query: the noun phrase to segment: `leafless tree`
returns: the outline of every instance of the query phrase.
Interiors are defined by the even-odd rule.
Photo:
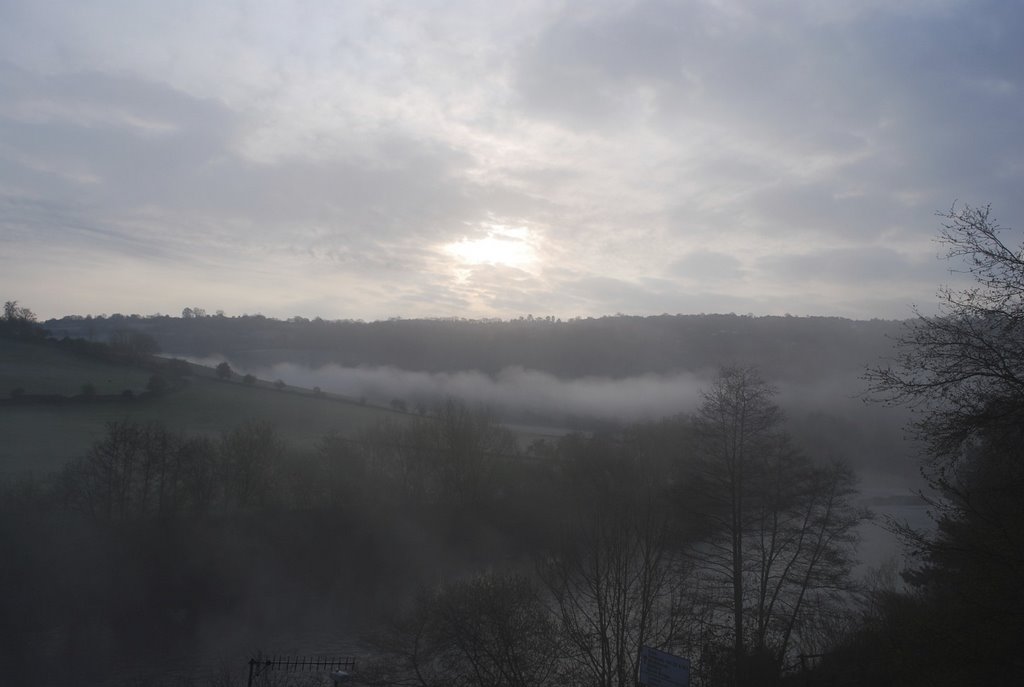
[[[848,586],[856,528],[866,514],[853,506],[855,478],[844,465],[819,466],[793,447],[781,427],[782,415],[773,401],[775,391],[753,368],[725,368],[706,396],[697,416],[698,450],[689,460],[680,492],[684,512],[701,526],[703,540],[689,551],[700,570],[711,605],[718,607],[719,638],[729,637],[731,682],[739,686],[780,673],[795,638],[799,638],[808,614],[826,612],[829,604],[841,602],[842,593]]]
[[[69,505],[103,521],[118,522],[151,517],[170,518],[186,512],[205,512],[212,505],[216,483],[221,476],[216,474],[216,454],[210,441],[200,437],[187,437],[155,423],[146,425],[123,421],[108,423],[105,435],[94,443],[86,455],[70,463],[64,470],[62,480],[65,498]]]
[[[667,647],[677,639],[689,612],[684,606],[686,574],[672,521],[663,498],[662,484],[627,453],[601,456],[596,446],[574,477],[584,484],[574,484],[566,498],[572,500],[561,545],[540,562],[539,573],[552,601],[553,612],[558,619],[566,645],[566,684],[596,685],[624,687],[635,683],[638,657],[641,646]]]
[[[914,426],[936,464],[955,461],[965,443],[978,434],[1001,427],[1015,427],[1024,423],[1024,322],[1024,242],[1015,248],[1004,242],[1004,230],[991,216],[989,207],[976,208],[964,206],[941,215],[945,221],[939,240],[947,249],[947,257],[975,278],[975,285],[964,289],[940,288],[941,309],[934,315],[918,314],[895,339],[895,355],[888,365],[875,367],[866,373],[870,396],[889,404],[907,405],[917,410],[919,419]]]
[[[557,630],[530,579],[517,575],[485,575],[445,585],[433,592],[422,592],[410,612],[399,619],[372,641],[383,657],[364,671],[363,680],[372,684],[423,686],[458,685],[469,687],[542,687],[555,684],[561,651]]]
[[[369,469],[386,482],[390,482],[406,498],[415,502],[440,502],[470,507],[482,500],[491,492],[493,472],[497,462],[515,454],[517,447],[514,435],[499,424],[492,414],[482,408],[472,408],[450,399],[427,415],[388,420],[362,433],[358,441]]]
[[[272,424],[266,421],[249,421],[224,434],[221,438],[218,448],[221,476],[220,481],[224,491],[224,504],[230,509],[242,509],[265,505],[272,495],[273,485],[285,450],[284,445]]]
[[[954,268],[967,272],[975,281],[967,288],[940,287],[940,310],[934,315],[918,314],[895,340],[895,356],[888,364],[870,369],[866,375],[872,398],[886,403],[906,405],[917,411],[911,428],[927,450],[922,469],[931,489],[923,492],[937,526],[926,532],[897,523],[896,528],[919,555],[919,567],[904,574],[920,594],[920,611],[937,640],[920,649],[931,669],[951,684],[965,681],[1018,684],[1024,674],[1016,639],[1024,629],[1024,602],[1019,587],[1024,568],[1024,511],[1020,496],[1024,487],[1024,255],[1024,241],[1012,243],[987,208],[955,207],[945,214],[940,239]],[[958,656],[983,654],[989,658],[966,667]]]

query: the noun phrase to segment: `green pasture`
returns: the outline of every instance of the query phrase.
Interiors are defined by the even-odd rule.
[[[21,388],[28,394],[48,394],[75,395],[81,393],[83,385],[89,383],[94,386],[97,394],[118,394],[128,388],[136,392],[144,390],[152,373],[144,369],[95,360],[73,354],[44,343],[0,339],[0,397],[8,397],[13,389]]]
[[[271,421],[292,449],[310,450],[330,431],[349,435],[388,416],[402,417],[387,409],[293,387],[278,389],[266,381],[248,386],[239,380],[221,381],[210,370],[193,367],[195,374],[188,378],[183,387],[158,397],[143,396],[132,399],[73,401],[57,404],[26,403],[0,405],[0,478],[30,473],[42,475],[60,468],[67,461],[84,454],[92,443],[104,434],[106,424],[111,421],[158,422],[172,429],[216,436],[250,419]],[[145,369],[91,360],[38,344],[0,341],[0,384],[6,385],[5,398],[11,388],[22,387],[27,394],[54,393],[68,395],[79,394],[82,383],[93,382],[99,394],[116,394],[126,388],[141,392],[152,372]]]

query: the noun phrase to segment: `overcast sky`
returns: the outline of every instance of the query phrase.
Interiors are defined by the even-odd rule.
[[[941,222],[934,214],[954,203],[990,204],[1001,225],[1024,228],[1024,2],[938,0],[603,2],[146,1],[0,1],[0,300],[16,299],[45,317],[74,313],[180,313],[185,305],[236,314],[374,319],[427,316],[497,317],[718,312],[905,318],[913,303],[928,307],[939,284],[952,279],[933,239]]]

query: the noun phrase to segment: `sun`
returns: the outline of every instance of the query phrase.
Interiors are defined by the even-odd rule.
[[[497,224],[485,224],[486,235],[480,238],[472,239],[464,238],[444,245],[444,251],[459,261],[463,266],[484,265],[506,266],[521,269],[529,269],[538,259],[534,238],[531,231],[525,227],[514,227]]]

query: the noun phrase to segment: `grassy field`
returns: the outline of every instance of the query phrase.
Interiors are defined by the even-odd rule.
[[[88,383],[94,386],[97,394],[117,394],[128,388],[136,392],[144,390],[151,373],[145,369],[105,362],[75,355],[51,345],[40,342],[27,342],[0,338],[0,396],[7,397],[13,389],[22,388],[26,394],[50,394],[73,395],[81,393],[82,386]]]
[[[92,443],[104,434],[106,422],[126,419],[138,422],[157,421],[172,429],[215,436],[248,420],[267,420],[273,423],[289,446],[301,451],[313,448],[330,431],[348,434],[395,414],[392,410],[290,387],[278,390],[266,381],[251,385],[217,379],[210,369],[194,368],[195,374],[188,378],[184,387],[159,397],[56,404],[17,404],[0,406],[0,477],[30,473],[41,475],[57,470],[69,460],[84,454]],[[98,394],[116,394],[125,389],[143,390],[152,372],[143,368],[113,364],[81,357],[44,345],[0,340],[0,390],[5,398],[11,389],[21,387],[29,394],[78,394],[86,381],[95,385]]]

